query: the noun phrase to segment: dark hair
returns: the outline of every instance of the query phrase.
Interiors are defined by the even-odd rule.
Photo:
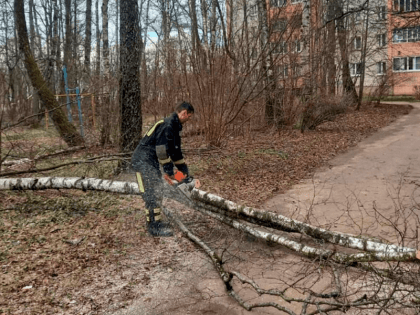
[[[181,101],[176,107],[175,110],[178,114],[179,113],[184,110],[187,110],[187,113],[194,113],[194,109],[192,105],[189,103],[185,101]]]

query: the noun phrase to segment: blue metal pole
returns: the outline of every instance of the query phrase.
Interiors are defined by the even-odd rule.
[[[79,91],[79,87],[76,87],[76,91],[78,106],[79,121],[80,125],[81,136],[84,138],[83,120],[82,116],[81,103],[81,99]]]
[[[67,74],[66,70],[66,66],[63,66],[63,70],[64,78],[65,88],[67,104],[68,116],[69,122],[72,122],[72,118],[71,109],[70,101],[68,89]]]

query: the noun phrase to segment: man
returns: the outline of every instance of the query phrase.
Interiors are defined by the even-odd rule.
[[[182,102],[175,107],[175,112],[169,117],[159,121],[150,129],[142,139],[133,154],[131,162],[132,166],[136,173],[140,191],[143,192],[143,199],[145,202],[148,230],[150,235],[155,236],[172,236],[172,232],[168,224],[161,221],[162,198],[162,175],[160,169],[161,164],[165,174],[165,179],[174,179],[174,166],[187,177],[189,176],[187,164],[186,166],[181,150],[181,137],[182,125],[189,121],[192,117],[194,113],[194,108],[189,102]]]

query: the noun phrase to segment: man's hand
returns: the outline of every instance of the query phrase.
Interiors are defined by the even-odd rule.
[[[197,179],[195,179],[195,188],[197,189],[201,187],[201,184],[199,180]]]

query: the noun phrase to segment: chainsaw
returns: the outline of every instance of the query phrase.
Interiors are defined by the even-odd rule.
[[[194,178],[190,176],[187,176],[181,172],[177,170],[176,170],[174,174],[174,179],[170,178],[166,173],[164,176],[165,181],[168,182],[169,185],[173,186],[181,191],[183,195],[184,195],[189,199],[191,200],[191,193],[194,188],[198,189],[201,185],[199,180]]]

